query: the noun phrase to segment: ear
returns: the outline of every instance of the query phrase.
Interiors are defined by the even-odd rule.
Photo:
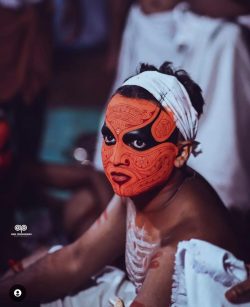
[[[177,168],[181,168],[187,161],[192,151],[192,143],[190,142],[179,142],[177,146],[179,151],[179,152],[177,156],[174,161],[174,166]]]

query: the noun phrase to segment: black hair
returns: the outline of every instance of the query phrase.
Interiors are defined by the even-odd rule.
[[[198,84],[193,81],[185,70],[181,69],[177,70],[174,69],[171,62],[164,62],[159,69],[152,65],[142,63],[139,70],[138,74],[147,71],[156,71],[168,75],[176,77],[180,83],[184,86],[188,93],[193,106],[197,112],[199,118],[203,111],[204,101],[202,95],[202,91]],[[153,101],[161,105],[159,101],[155,97],[142,87],[132,85],[126,85],[122,86],[116,90],[115,94],[119,94],[126,97],[131,98],[139,98],[148,100]]]

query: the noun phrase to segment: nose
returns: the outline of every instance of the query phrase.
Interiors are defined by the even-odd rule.
[[[129,158],[125,151],[123,150],[121,145],[120,147],[118,144],[116,144],[112,155],[110,159],[110,162],[115,166],[122,166],[120,165],[129,166],[130,164]]]

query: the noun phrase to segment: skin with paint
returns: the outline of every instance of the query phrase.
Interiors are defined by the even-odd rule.
[[[106,114],[106,120],[102,130],[104,137],[102,149],[102,157],[105,172],[116,194],[120,196],[134,196],[144,192],[166,180],[172,172],[174,165],[174,160],[178,153],[178,148],[172,143],[163,141],[170,137],[176,127],[172,113],[160,109],[160,107],[145,100],[131,99],[124,98],[120,95],[116,95],[111,100],[108,106]]]
[[[130,279],[136,287],[138,296],[132,306],[165,306],[170,303],[172,275],[175,251],[179,241],[194,238],[201,238],[238,253],[237,243],[230,240],[225,230],[231,231],[227,221],[219,222],[226,214],[217,196],[201,177],[187,174],[181,169],[189,156],[190,146],[183,147],[171,143],[171,136],[176,128],[172,112],[163,110],[157,104],[141,99],[133,99],[115,95],[111,100],[107,108],[105,123],[102,130],[104,138],[102,152],[103,161],[105,172],[115,192],[122,197],[127,196],[126,205],[126,268]],[[209,219],[206,223],[201,224],[207,214],[212,214],[212,209],[218,212],[213,221]],[[210,228],[210,223],[216,224],[214,231],[206,232],[206,228]],[[208,207],[205,207],[203,198],[204,194]],[[218,233],[225,239],[219,238]]]
[[[195,238],[204,240],[233,252],[239,259],[241,256],[237,239],[232,231],[226,210],[217,195],[204,179],[197,174],[185,170],[184,166],[191,150],[190,145],[173,144],[171,140],[175,129],[171,113],[163,111],[154,102],[142,100],[137,102],[133,99],[121,97],[115,95],[109,105],[104,132],[104,148],[103,157],[105,165],[105,170],[115,191],[122,196],[115,195],[101,217],[78,240],[55,253],[46,256],[36,263],[13,277],[4,279],[0,283],[0,298],[10,299],[8,293],[13,284],[22,284],[27,290],[26,300],[35,300],[51,301],[83,288],[83,282],[87,283],[90,277],[125,253],[126,257],[126,265],[129,276],[137,288],[137,295],[131,306],[136,307],[165,307],[170,305],[175,253],[178,242]],[[156,162],[166,169],[166,175],[159,178],[153,175],[145,188],[140,184],[153,174],[152,167]],[[113,108],[124,109],[123,117],[115,120]],[[165,164],[160,158],[165,154],[160,151],[163,145],[167,150],[169,163]],[[164,126],[168,127],[165,135],[160,127]],[[147,152],[151,153],[153,149],[155,157],[151,159]],[[131,196],[126,193],[125,184]],[[129,185],[132,180],[134,185]]]

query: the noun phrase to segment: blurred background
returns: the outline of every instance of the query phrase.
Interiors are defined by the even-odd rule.
[[[113,75],[105,67],[108,29],[107,14],[107,5],[103,0],[85,1],[57,1],[0,1],[0,152],[0,202],[1,206],[0,223],[0,243],[4,251],[0,257],[0,271],[5,271],[10,260],[18,260],[38,249],[58,243],[65,243],[74,238],[76,233],[83,231],[100,214],[102,206],[108,202],[110,191],[108,186],[101,192],[104,176],[94,171],[92,164],[95,147],[97,131],[101,114],[107,100],[112,82]],[[33,236],[14,238],[11,234],[16,224],[27,225],[27,231]],[[85,226],[77,225],[78,221],[83,216],[90,220]],[[78,201],[86,203],[82,209],[77,208]]]
[[[200,160],[191,160],[190,165],[202,174],[216,190],[226,205],[238,217],[237,226],[243,237],[247,238],[250,203],[250,149],[247,143],[250,111],[250,55],[249,51],[250,37],[250,1],[219,0],[191,0],[187,2],[175,0],[142,0],[136,1],[104,0],[0,0],[0,214],[0,243],[2,252],[0,256],[0,271],[4,272],[10,264],[36,251],[45,249],[54,244],[65,244],[73,240],[86,230],[104,209],[113,194],[102,172],[100,153],[101,138],[98,133],[106,103],[112,92],[128,77],[134,74],[142,61],[157,66],[169,60],[179,67],[185,68],[202,87],[206,102],[199,138],[204,147],[204,154]],[[33,234],[28,237],[13,237],[15,225],[27,225],[27,232]]]

